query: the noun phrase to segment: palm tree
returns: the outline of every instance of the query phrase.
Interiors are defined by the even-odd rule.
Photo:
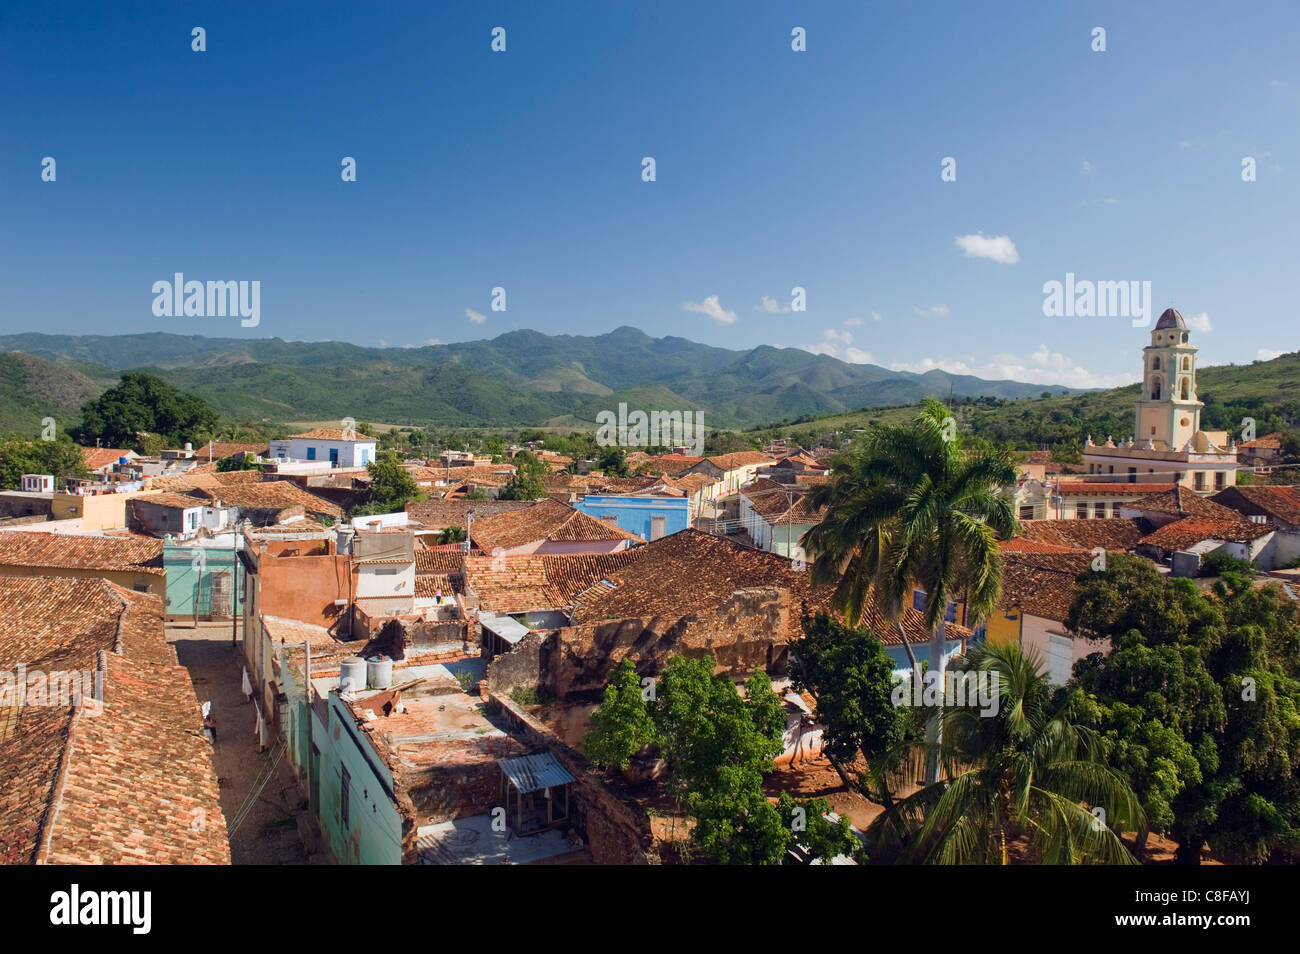
[[[885,811],[867,830],[869,844],[881,855],[899,854],[899,860],[941,864],[1007,864],[1007,840],[1024,836],[1036,861],[1053,864],[1095,863],[1137,864],[1115,831],[1138,831],[1146,827],[1141,805],[1123,775],[1105,765],[1099,734],[1079,721],[1087,696],[1077,687],[1054,689],[1044,679],[1040,659],[1013,644],[977,647],[965,660],[966,668],[995,688],[996,714],[972,705],[945,708],[942,753],[945,781],[925,787]]]
[[[831,480],[809,492],[809,507],[826,508],[823,520],[807,532],[802,543],[813,559],[811,567],[814,586],[832,585],[831,605],[855,627],[872,592],[881,611],[899,630],[916,682],[921,683],[921,669],[899,619],[913,586],[920,585],[928,596],[924,619],[930,632],[928,659],[930,671],[942,680],[945,667],[946,614],[950,602],[965,593],[968,625],[974,627],[994,610],[1000,588],[1001,562],[997,539],[1010,537],[1018,526],[1007,489],[1016,483],[1017,469],[1008,451],[963,451],[954,420],[940,401],[930,398],[912,425],[878,427],[867,434],[857,450],[834,461]],[[927,721],[927,742],[936,753],[941,731],[938,708]],[[927,760],[926,782],[938,781],[937,754]]]

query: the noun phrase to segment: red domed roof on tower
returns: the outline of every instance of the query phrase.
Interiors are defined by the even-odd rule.
[[[1159,318],[1154,329],[1176,328],[1182,330],[1186,330],[1186,325],[1183,318],[1179,312],[1173,308],[1169,308],[1164,311]]]

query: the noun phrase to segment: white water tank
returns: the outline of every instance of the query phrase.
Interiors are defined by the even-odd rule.
[[[340,669],[340,693],[346,693],[362,691],[366,687],[367,673],[367,661],[360,657],[352,657],[342,661]]]
[[[392,683],[392,675],[393,667],[392,660],[382,654],[367,661],[367,677],[368,687],[372,689],[388,689]]]

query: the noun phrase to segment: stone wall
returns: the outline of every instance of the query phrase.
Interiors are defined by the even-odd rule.
[[[549,680],[543,677],[544,686],[562,698],[572,693],[596,693],[604,690],[610,671],[628,656],[633,659],[641,676],[656,676],[673,656],[691,657],[712,656],[721,671],[740,676],[761,668],[776,677],[786,672],[792,619],[788,592],[783,589],[739,590],[713,614],[673,618],[631,619],[590,622],[558,629],[556,651],[552,654]]]
[[[554,694],[554,675],[550,663],[556,643],[556,634],[552,632],[532,632],[522,639],[511,652],[497,655],[486,667],[486,679],[489,689],[500,694],[507,695],[519,688],[534,688]]]
[[[505,696],[489,693],[487,701],[500,707],[502,718],[510,724],[512,733],[526,743],[551,752],[576,780],[572,788],[571,821],[574,828],[585,840],[593,862],[599,865],[635,865],[660,863],[654,846],[649,817],[641,806],[628,795],[621,779],[607,776],[590,764],[582,754],[568,747],[552,732]]]

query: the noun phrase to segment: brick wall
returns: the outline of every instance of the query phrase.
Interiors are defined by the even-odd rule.
[[[603,691],[609,672],[626,657],[632,657],[641,675],[657,675],[672,656],[713,657],[721,671],[740,676],[761,667],[773,675],[785,674],[792,621],[788,593],[783,589],[739,590],[713,614],[677,618],[629,619],[586,623],[558,629],[556,651],[552,654],[548,689],[561,697],[578,692],[593,693]]]
[[[547,728],[506,697],[489,692],[487,699],[500,707],[503,717],[511,726],[512,733],[524,741],[551,752],[576,780],[571,791],[572,798],[571,817],[573,826],[584,838],[594,863],[600,865],[626,865],[659,864],[659,859],[653,848],[650,820],[644,809],[628,795],[621,779],[607,776],[590,764],[582,754],[568,747]]]

